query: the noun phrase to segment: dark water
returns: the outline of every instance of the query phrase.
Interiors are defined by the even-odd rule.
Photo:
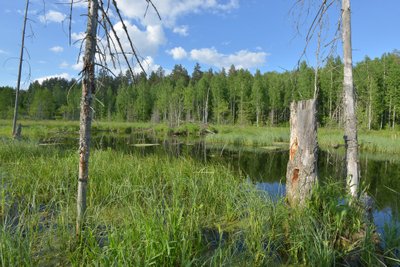
[[[253,148],[236,146],[208,145],[201,140],[182,138],[156,139],[145,134],[119,135],[106,134],[96,134],[91,141],[95,149],[114,149],[127,153],[137,153],[143,156],[155,154],[162,156],[175,157],[190,157],[209,164],[221,164],[243,175],[249,181],[253,182],[259,188],[266,191],[271,195],[276,197],[283,196],[285,192],[285,178],[287,162],[289,157],[288,152],[283,147],[281,151],[269,151],[262,148]],[[398,225],[400,210],[400,156],[361,153],[360,159],[362,182],[370,196],[375,199],[376,207],[374,214],[374,219],[377,226],[382,229],[385,223],[392,223],[393,219]],[[344,179],[344,151],[340,150],[319,151],[318,171],[321,179]],[[77,147],[78,139],[68,138],[57,140],[46,140],[51,142],[60,143],[60,147],[71,148]],[[134,146],[137,144],[158,144],[153,146]]]

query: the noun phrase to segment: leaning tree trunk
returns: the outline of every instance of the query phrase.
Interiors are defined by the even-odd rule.
[[[85,42],[83,74],[82,93],[81,99],[80,126],[79,157],[79,170],[78,185],[77,208],[76,233],[79,237],[84,223],[84,217],[86,209],[86,196],[88,179],[89,153],[91,132],[92,110],[92,95],[95,90],[95,64],[96,42],[96,37],[98,18],[98,0],[90,0],[88,3],[88,11],[87,32]]]
[[[13,122],[12,134],[14,138],[18,138],[20,134],[20,131],[17,131],[17,126],[18,110],[19,94],[21,77],[22,67],[23,62],[24,46],[25,34],[27,18],[28,11],[29,5],[29,0],[26,0],[26,4],[23,27],[22,36],[21,51],[20,49],[19,67],[18,72],[17,85],[15,99],[14,113]]]
[[[351,33],[351,27],[350,0],[342,0],[342,22],[343,26],[342,33],[343,49],[344,71],[344,79],[343,83],[344,97],[344,110],[345,122],[344,126],[345,130],[344,138],[346,151],[346,168],[347,182],[350,193],[353,197],[357,196],[359,184],[358,148],[357,133],[357,122],[355,108],[356,110],[355,101],[355,95],[353,83],[352,56]]]
[[[317,165],[318,153],[317,134],[316,105],[316,99],[315,99],[296,102],[292,102],[291,106],[290,123],[290,143],[289,160],[287,168],[286,181],[286,193],[289,203],[293,205],[299,204],[303,204],[310,194],[313,187],[318,182]]]

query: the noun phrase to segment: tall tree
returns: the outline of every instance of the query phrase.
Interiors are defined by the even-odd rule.
[[[211,81],[212,109],[214,121],[215,121],[219,124],[225,121],[225,118],[229,111],[227,96],[227,79],[225,69],[222,69],[220,73],[218,73],[213,76]]]
[[[252,87],[251,96],[251,103],[254,113],[255,111],[256,123],[257,128],[261,122],[262,118],[262,112],[264,108],[265,104],[265,95],[266,89],[264,85],[264,80],[259,70],[257,70],[254,79]]]
[[[344,92],[344,99],[343,103],[344,105],[345,121],[344,130],[345,132],[344,137],[346,152],[346,173],[348,181],[347,182],[350,193],[353,197],[357,196],[359,185],[359,176],[358,153],[357,127],[355,94],[354,90],[353,79],[352,53],[351,36],[351,23],[350,0],[342,0],[342,34],[343,50],[344,72],[343,88]]]
[[[14,113],[12,133],[13,137],[17,137],[17,126],[18,108],[20,84],[21,80],[21,76],[23,60],[24,51],[25,45],[24,47],[25,39],[25,33],[29,4],[29,0],[26,0],[26,4],[25,11],[23,26],[22,35],[22,39],[20,52],[19,65],[18,72],[17,85],[15,99]]]

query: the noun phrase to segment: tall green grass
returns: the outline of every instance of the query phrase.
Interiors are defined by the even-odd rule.
[[[60,151],[53,147],[41,147],[29,142],[19,142],[3,141],[0,146],[1,199],[0,262],[2,266],[61,265],[85,266],[90,265],[111,266],[262,266],[287,265],[328,266],[350,262],[350,255],[357,255],[356,261],[361,264],[374,265],[386,255],[397,256],[392,253],[399,244],[393,237],[386,249],[387,254],[379,252],[369,236],[373,236],[373,227],[364,221],[359,208],[348,205],[346,201],[338,201],[344,194],[341,185],[331,183],[317,188],[306,208],[288,208],[283,199],[274,202],[265,192],[259,191],[252,185],[223,166],[202,164],[189,159],[180,158],[174,159],[152,155],[144,157],[133,154],[124,154],[113,150],[93,151],[91,158],[87,218],[87,224],[81,239],[77,240],[74,234],[76,180],[77,174],[77,154],[74,150]],[[356,238],[359,233],[366,233]]]
[[[207,143],[213,144],[243,146],[262,147],[266,149],[288,149],[289,137],[290,132],[288,127],[264,127],[223,125],[207,126],[210,132],[204,132],[206,126],[193,123],[189,123],[183,124],[179,127],[172,128],[165,124],[156,124],[145,122],[142,123],[138,122],[133,123],[125,122],[111,122],[93,121],[92,133],[105,132],[116,134],[122,134],[141,133],[160,138],[164,138],[171,135],[182,135],[196,137],[202,134],[206,133],[207,135],[205,139]],[[51,139],[55,139],[78,134],[79,128],[79,122],[75,121],[21,121],[23,126],[22,131],[22,135],[26,140]],[[359,138],[360,151],[375,153],[400,154],[400,132],[392,130],[371,131],[361,130],[359,133]],[[318,142],[322,150],[344,145],[342,129],[324,128],[318,128]],[[0,137],[7,137],[11,136],[11,125],[10,121],[0,120]],[[208,134],[213,131],[217,134]]]
[[[241,126],[216,126],[218,133],[214,135],[208,135],[205,140],[210,143],[218,143],[231,144],[239,146],[270,146],[277,145],[277,143],[283,143],[288,146],[289,138],[289,128],[267,128],[263,127]]]
[[[288,148],[289,144],[290,133],[289,128],[275,127],[234,126],[216,126],[218,134],[206,136],[206,141],[210,143],[231,144],[239,146],[269,147]],[[391,130],[371,131],[364,131],[359,131],[359,138],[360,151],[384,153],[389,154],[400,154],[400,132]],[[326,149],[344,145],[343,137],[344,133],[342,129],[318,128],[318,142],[321,148]]]

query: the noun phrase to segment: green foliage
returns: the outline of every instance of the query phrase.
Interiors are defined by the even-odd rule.
[[[312,98],[314,94],[314,69],[302,62],[297,70],[293,71],[261,73],[257,71],[253,74],[247,70],[231,67],[226,73],[224,68],[219,73],[212,70],[202,71],[200,65],[196,64],[190,77],[183,65],[176,65],[168,76],[161,67],[147,76],[142,73],[132,77],[129,71],[114,78],[101,71],[97,77],[98,81],[93,103],[94,119],[106,121],[117,119],[122,121],[137,122],[147,121],[168,123],[171,127],[178,126],[184,122],[192,122],[247,125],[287,125],[290,117],[289,105],[292,101]],[[368,130],[388,128],[395,129],[399,122],[400,106],[400,55],[395,51],[374,59],[366,58],[354,66],[354,84],[356,89],[358,122],[360,127]],[[79,118],[80,91],[81,84],[73,80],[69,81],[59,78],[52,78],[40,84],[36,81],[30,85],[28,91],[21,91],[20,112],[22,116],[34,119],[62,119],[75,120]],[[329,57],[319,70],[317,85],[319,89],[318,100],[318,114],[320,126],[339,126],[343,123],[344,117],[342,106],[343,65],[340,58]],[[13,93],[11,88],[0,88],[0,118],[8,118],[12,117]]]
[[[9,87],[0,87],[0,118],[4,119],[8,118],[12,118],[13,114],[15,98],[15,96],[13,88]]]

